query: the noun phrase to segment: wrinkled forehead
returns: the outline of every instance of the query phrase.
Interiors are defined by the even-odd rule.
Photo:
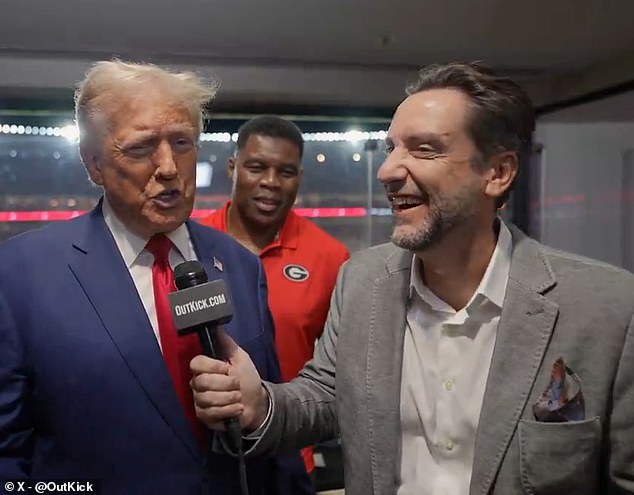
[[[389,137],[393,139],[409,135],[424,134],[452,135],[466,131],[470,110],[470,103],[468,97],[458,90],[452,89],[429,89],[410,95],[398,106],[393,116],[388,133]]]
[[[97,113],[104,120],[100,123],[107,129],[111,129],[116,126],[131,120],[140,115],[145,115],[149,118],[154,114],[165,113],[165,109],[170,109],[173,115],[187,115],[187,119],[194,127],[198,128],[198,117],[196,108],[191,108],[184,99],[175,92],[163,87],[142,87],[130,85],[127,87],[123,85],[103,94],[96,101],[98,109]]]
[[[265,134],[259,134],[255,133],[250,135],[241,150],[236,148],[236,156],[240,159],[254,159],[258,158],[267,159],[285,164],[290,164],[301,168],[301,155],[300,150],[296,143],[287,138],[278,136],[269,136]]]

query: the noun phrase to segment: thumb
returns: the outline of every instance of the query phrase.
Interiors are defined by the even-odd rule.
[[[234,360],[239,354],[241,350],[234,340],[227,334],[222,326],[218,326],[216,330],[216,336],[223,356],[225,360],[230,362]]]

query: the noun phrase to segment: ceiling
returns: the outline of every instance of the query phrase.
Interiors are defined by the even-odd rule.
[[[568,107],[548,113],[542,116],[540,120],[542,122],[574,123],[619,122],[634,122],[634,85],[631,91],[611,96],[607,96],[598,100],[580,104]]]
[[[527,88],[539,106],[634,79],[634,0],[454,0],[450,1],[412,0],[266,0],[63,0],[0,0],[0,93],[19,96],[38,95],[67,97],[91,62],[113,56],[190,68],[221,81],[220,102],[228,108],[245,108],[250,103],[392,108],[400,99],[406,82],[414,77],[418,68],[429,63],[456,60],[481,60],[517,78]]]

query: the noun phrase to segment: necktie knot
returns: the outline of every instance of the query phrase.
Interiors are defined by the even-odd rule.
[[[169,265],[169,252],[172,246],[172,242],[170,241],[168,237],[163,234],[157,234],[151,237],[146,246],[147,251],[153,254],[155,261],[155,263],[163,265],[165,264]]]

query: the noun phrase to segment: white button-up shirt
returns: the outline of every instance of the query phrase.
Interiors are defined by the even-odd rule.
[[[474,456],[475,436],[497,333],[497,329],[509,275],[512,241],[508,228],[500,221],[500,230],[496,247],[479,286],[465,307],[457,311],[433,294],[423,283],[421,260],[415,257],[412,266],[402,369],[401,396],[401,412],[402,444],[398,495],[468,495]]]
[[[152,268],[154,257],[145,247],[149,239],[142,238],[128,230],[114,212],[104,196],[102,209],[105,222],[111,233],[134,283],[158,342],[161,346],[154,297],[152,277]],[[186,224],[182,224],[175,230],[165,235],[174,243],[169,254],[169,261],[172,269],[181,262],[197,259]]]

